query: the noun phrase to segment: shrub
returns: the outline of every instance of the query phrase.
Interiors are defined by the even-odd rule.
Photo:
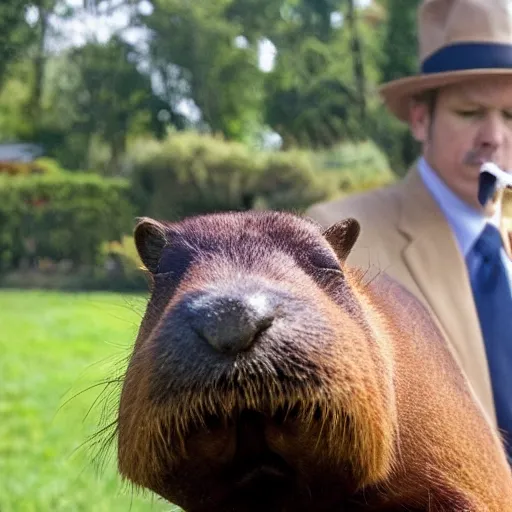
[[[77,173],[73,174],[40,175],[8,178],[0,176],[0,264],[3,269],[17,267],[26,257],[33,262],[41,258],[47,258],[54,261],[69,260],[75,265],[97,265],[102,259],[102,243],[106,241],[118,240],[132,228],[134,214],[129,201],[129,182],[119,179],[106,179],[96,175]]]
[[[190,215],[222,210],[243,208],[246,193],[252,189],[256,178],[257,166],[248,148],[240,143],[223,141],[210,136],[199,136],[192,133],[172,134],[163,143],[151,142],[134,155],[132,177],[133,193],[141,214],[174,220]]]
[[[114,241],[105,243],[103,249],[105,256],[105,264],[102,270],[103,281],[108,282],[111,289],[122,290],[145,290],[149,287],[146,275],[147,272],[137,252],[134,241],[133,236],[126,235],[119,241]]]
[[[44,174],[57,174],[62,173],[67,171],[62,168],[57,160],[47,157],[40,157],[33,162],[37,168],[42,170]]]
[[[150,284],[142,271],[130,278],[126,276],[113,275],[106,269],[101,267],[91,268],[81,267],[74,269],[72,273],[64,271],[58,267],[50,269],[33,269],[13,271],[0,276],[0,286],[4,288],[27,289],[37,289],[71,291],[100,291],[123,292],[147,292],[150,287]]]
[[[315,157],[317,166],[325,172],[331,175],[337,182],[337,187],[345,193],[350,193],[380,187],[393,182],[396,178],[395,174],[390,170],[387,158],[383,152],[371,141],[357,143],[346,142],[327,151],[317,153]]]
[[[34,161],[26,162],[0,161],[0,176],[4,175],[11,176],[21,176],[51,174],[57,174],[63,171],[55,160],[48,158],[40,158]]]
[[[268,153],[264,156],[260,172],[256,181],[254,194],[256,201],[268,208],[275,209],[293,210],[299,212],[304,210],[313,203],[326,199],[336,187],[334,181],[328,176],[323,176],[316,170],[311,156],[305,152],[291,151],[287,152]]]
[[[368,137],[375,142],[380,149],[386,155],[393,173],[400,177],[404,176],[411,165],[421,152],[421,144],[415,140],[407,124],[402,122],[393,116],[382,102],[378,101],[370,107],[369,116],[371,120],[368,124]]]
[[[148,276],[136,250],[133,235],[124,235],[120,241],[103,242],[101,250],[102,254],[102,264],[94,266],[73,266],[69,260],[64,260],[57,262],[41,259],[35,267],[12,270],[0,276],[0,286],[5,288],[28,289],[44,289],[74,291],[86,291],[147,292],[150,287]]]
[[[312,202],[328,196],[329,186],[315,175],[313,163],[304,153],[256,153],[241,143],[229,142],[212,136],[189,133],[171,134],[163,143],[151,141],[135,147],[132,153],[132,187],[139,214],[174,220],[192,215],[217,211],[250,209],[255,203],[271,208],[301,210]]]

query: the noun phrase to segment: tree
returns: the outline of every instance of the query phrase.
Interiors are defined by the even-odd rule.
[[[33,34],[29,25],[26,20],[26,10],[33,2],[26,0],[2,0],[0,3],[0,87],[4,84],[7,72],[11,63],[17,61],[33,40]]]
[[[415,74],[418,68],[417,55],[417,29],[416,25],[417,11],[421,0],[380,0],[387,11],[386,33],[384,38],[381,68],[381,80],[385,82]],[[418,144],[405,126],[379,112],[379,123],[374,123],[373,132],[374,139],[386,153],[395,172],[399,175],[403,175],[417,156],[419,149]]]
[[[67,82],[72,84],[58,101],[66,101],[71,108],[68,117],[71,121],[70,127],[73,132],[83,134],[87,147],[93,135],[99,135],[110,147],[110,161],[108,165],[109,172],[114,174],[119,171],[121,158],[125,151],[128,134],[137,122],[144,122],[147,128],[161,134],[163,121],[159,121],[161,111],[169,108],[167,104],[154,95],[150,78],[137,69],[135,54],[131,46],[118,37],[114,37],[105,45],[93,42],[72,51],[68,60]],[[179,125],[182,120],[178,114],[168,112],[169,122]]]
[[[350,33],[351,42],[350,46],[352,55],[353,67],[356,86],[358,93],[358,101],[360,108],[361,121],[363,125],[366,123],[366,99],[367,91],[363,56],[361,39],[359,35],[357,14],[354,0],[347,0],[347,14],[346,18]]]
[[[274,71],[269,74],[267,84],[266,121],[282,138],[284,148],[295,146],[314,148],[329,147],[344,138],[357,138],[360,126],[358,120],[358,95],[355,90],[338,72],[337,60],[339,56],[339,50],[333,45],[323,43],[315,38],[311,37],[304,40],[300,46],[292,50],[280,50]]]
[[[299,145],[313,148],[330,146],[344,139],[357,139],[363,137],[366,111],[366,83],[356,10],[353,3],[330,0],[301,0],[294,2],[286,2],[282,22],[272,40],[277,47],[277,56],[275,68],[267,77],[266,122],[283,138],[285,147],[291,145]],[[335,13],[342,22],[337,24],[333,23]]]
[[[243,139],[252,126],[258,123],[261,114],[263,98],[263,73],[259,70],[257,48],[241,36],[244,28],[229,19],[228,12],[234,0],[220,0],[216,2],[184,2],[180,0],[154,0],[154,12],[147,16],[141,16],[141,23],[151,31],[150,56],[153,69],[158,71],[167,96],[176,105],[188,99],[198,107],[203,122],[212,132],[221,133],[228,139]],[[231,17],[236,18],[235,11],[231,11]]]
[[[417,71],[417,30],[416,23],[417,11],[421,0],[385,0],[384,5],[386,6],[388,15],[386,28],[387,28],[383,47],[382,80],[387,82],[395,79],[412,75]]]
[[[41,114],[42,101],[45,73],[45,66],[47,57],[46,50],[47,35],[50,28],[50,17],[53,13],[59,0],[32,0],[32,8],[37,14],[37,19],[34,24],[33,31],[33,43],[30,49],[31,56],[33,60],[34,73],[31,98],[27,106],[29,116],[34,124],[37,124]]]

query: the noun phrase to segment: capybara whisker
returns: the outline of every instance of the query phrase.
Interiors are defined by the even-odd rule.
[[[150,297],[122,383],[116,430],[118,467],[123,478],[141,488],[149,489],[188,512],[300,512],[312,510],[320,512],[366,512],[406,510],[417,512],[503,512],[512,511],[512,475],[498,434],[486,419],[469,386],[424,306],[382,271],[370,276],[370,270],[350,268],[345,261],[359,235],[359,223],[347,218],[325,231],[308,219],[286,212],[224,212],[194,217],[171,223],[145,218],[139,220],[134,235],[137,250],[151,277]]]

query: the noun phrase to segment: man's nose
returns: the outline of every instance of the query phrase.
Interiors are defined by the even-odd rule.
[[[511,130],[505,123],[500,113],[491,112],[485,117],[479,131],[479,144],[481,148],[489,150],[491,152],[502,146],[508,133],[506,132]]]

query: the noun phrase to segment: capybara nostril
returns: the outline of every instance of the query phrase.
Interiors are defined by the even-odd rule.
[[[207,293],[191,300],[187,307],[190,317],[191,326],[199,336],[205,340],[214,348],[222,353],[235,354],[248,349],[262,332],[266,330],[272,323],[275,317],[277,302],[276,298],[267,293],[259,291],[254,293],[234,294],[227,293],[221,294]]]

